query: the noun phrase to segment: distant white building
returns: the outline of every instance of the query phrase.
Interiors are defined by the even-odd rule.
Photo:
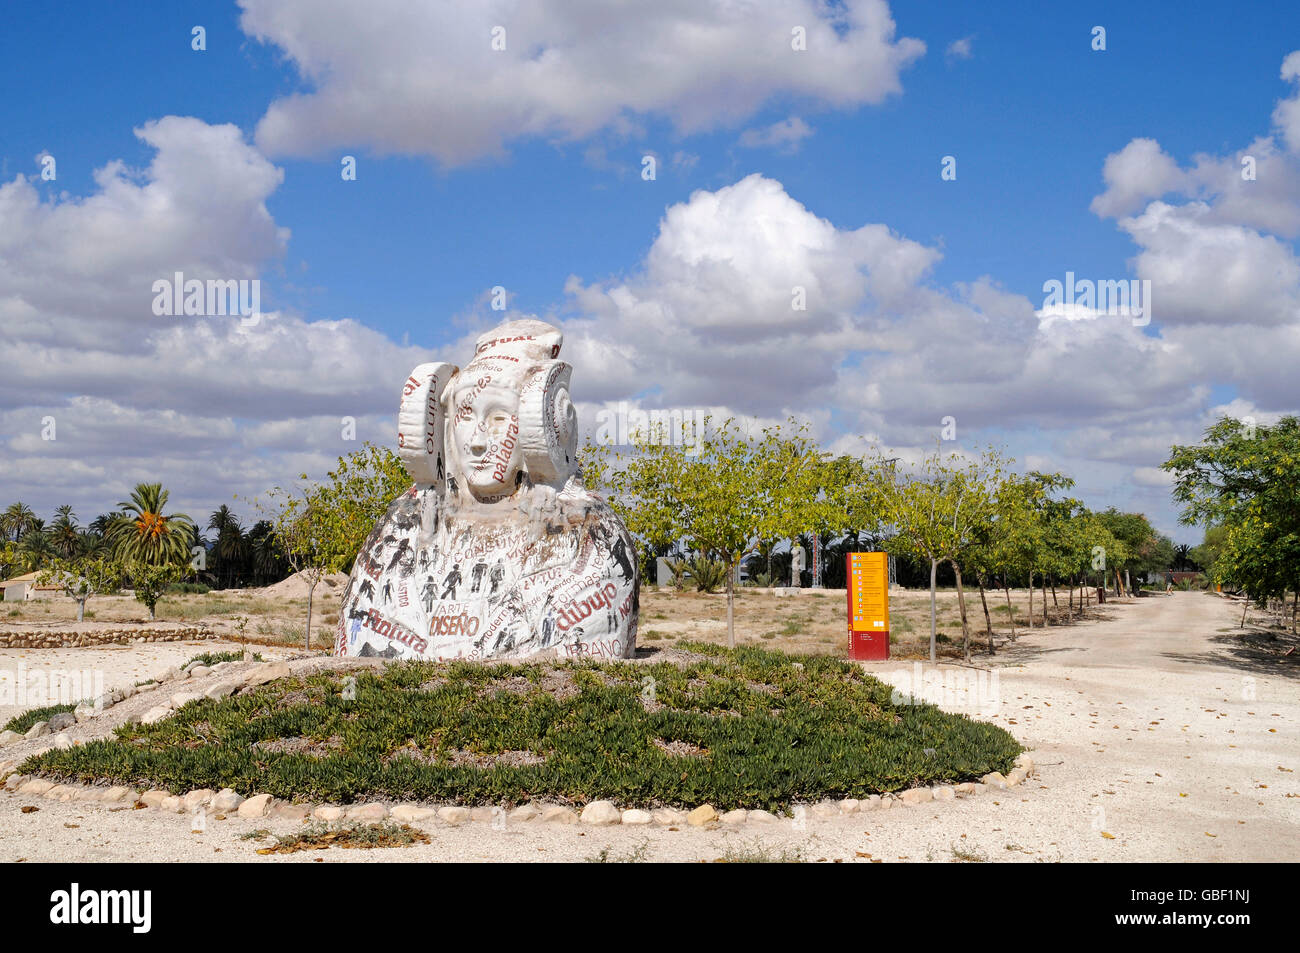
[[[36,599],[54,598],[62,589],[54,584],[36,585],[37,572],[30,572],[10,579],[0,583],[4,602],[29,601]]]

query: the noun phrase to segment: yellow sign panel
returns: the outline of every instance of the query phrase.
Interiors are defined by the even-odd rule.
[[[887,553],[850,553],[849,560],[848,595],[849,603],[849,631],[889,632],[888,573],[888,557]]]

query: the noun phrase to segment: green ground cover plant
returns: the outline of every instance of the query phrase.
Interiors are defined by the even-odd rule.
[[[333,672],[283,679],[227,699],[192,701],[162,723],[118,727],[116,737],[28,759],[21,770],[67,781],[116,783],[181,791],[228,786],[246,795],[261,791],[283,799],[343,802],[380,798],[498,804],[542,798],[577,804],[606,797],[622,804],[783,810],[792,803],[897,791],[919,784],[954,783],[1009,769],[1022,748],[1006,730],[929,706],[892,703],[891,688],[846,662],[823,656],[792,656],[751,646],[734,650],[684,641],[662,662],[397,663],[377,671]]]

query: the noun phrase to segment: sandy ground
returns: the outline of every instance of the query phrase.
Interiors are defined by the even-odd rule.
[[[93,697],[144,681],[173,666],[178,666],[199,654],[243,650],[243,646],[224,641],[196,640],[190,641],[101,646],[92,648],[30,649],[0,649],[0,727],[25,710],[56,704],[74,704],[85,697]]]
[[[403,849],[315,851],[263,857],[254,852],[266,842],[239,837],[260,828],[283,834],[300,826],[284,820],[210,820],[204,834],[191,833],[186,816],[67,803],[0,792],[0,861],[72,860],[313,862],[582,860],[591,858],[687,861],[742,857],[758,851],[816,862],[984,861],[1295,861],[1300,857],[1300,784],[1294,771],[1300,758],[1300,666],[1271,652],[1246,649],[1233,631],[1240,608],[1201,593],[1176,593],[1108,607],[1111,619],[1037,631],[999,653],[990,672],[944,664],[950,682],[945,708],[985,708],[983,715],[1011,729],[1032,752],[1038,775],[1017,788],[964,801],[823,819],[813,816],[732,830],[586,828],[537,824],[429,826],[432,844]],[[912,662],[868,665],[874,673],[898,685],[914,677]],[[966,680],[983,674],[985,697],[971,699]],[[38,806],[35,813],[19,813],[23,804]],[[161,667],[152,655],[147,669]]]

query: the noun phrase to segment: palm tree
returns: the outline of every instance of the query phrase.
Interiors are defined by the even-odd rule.
[[[36,520],[36,528],[24,532],[18,547],[18,558],[25,572],[36,571],[46,566],[59,554],[52,544],[49,535],[43,530],[43,521]]]
[[[78,553],[81,547],[81,539],[73,509],[70,505],[59,506],[56,512],[56,518],[50,532],[51,545],[66,559],[71,559]]]
[[[89,523],[89,530],[93,533],[102,537],[106,537],[114,519],[124,515],[118,512],[112,512],[108,513],[102,513]]]
[[[207,527],[216,532],[215,554],[219,562],[219,576],[225,575],[225,588],[229,588],[232,578],[247,555],[247,541],[239,522],[227,505],[224,504],[211,514]]]
[[[190,555],[190,544],[197,532],[193,521],[184,513],[163,514],[170,494],[160,483],[146,484],[137,484],[129,500],[118,503],[123,512],[111,521],[108,536],[116,556],[124,562],[134,562],[152,566],[186,563]]]
[[[22,502],[17,502],[10,505],[0,516],[0,536],[6,539],[20,540],[24,534],[32,530],[37,522],[34,512]]]

